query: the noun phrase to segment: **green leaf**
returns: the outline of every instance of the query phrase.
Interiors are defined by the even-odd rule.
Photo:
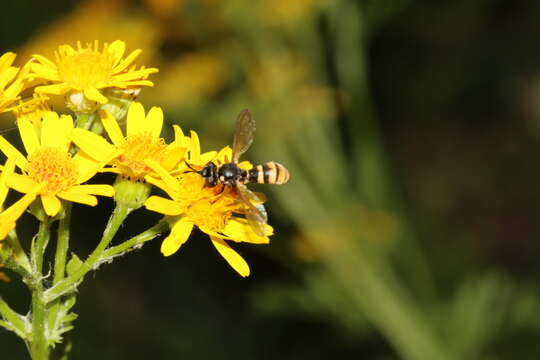
[[[83,262],[79,259],[77,255],[72,253],[72,256],[68,263],[66,267],[67,274],[69,275],[73,274],[76,270],[82,266]]]
[[[62,323],[72,322],[73,321],[78,318],[78,315],[72,312],[66,315],[62,318]]]

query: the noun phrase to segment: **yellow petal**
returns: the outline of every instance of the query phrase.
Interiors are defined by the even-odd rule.
[[[88,155],[93,158],[100,162],[106,161],[111,158],[111,154],[116,153],[117,151],[116,147],[109,143],[101,136],[87,130],[78,128],[72,130],[71,136],[74,143]]]
[[[114,116],[105,110],[101,110],[99,113],[102,123],[109,137],[113,143],[117,146],[121,146],[125,141],[125,139],[118,123]]]
[[[6,68],[12,65],[16,57],[16,54],[12,52],[5,52],[0,58],[0,69]]]
[[[217,158],[217,154],[219,154],[215,151],[210,151],[203,154],[201,154],[199,160],[201,165],[204,165],[211,161],[215,160]]]
[[[49,111],[44,114],[41,132],[41,145],[49,147],[58,147],[64,151],[68,150],[70,142],[70,133],[73,128],[73,121],[71,116],[65,116],[59,117],[56,112]]]
[[[50,94],[55,95],[62,95],[66,93],[70,88],[63,83],[58,83],[60,84],[47,85],[43,86],[39,86],[35,88],[35,92],[39,94],[40,93]]]
[[[169,215],[174,216],[182,214],[182,207],[175,201],[164,198],[157,196],[150,196],[146,201],[144,205],[149,210],[157,212],[165,215]]]
[[[74,162],[76,163],[79,170],[79,177],[77,180],[80,184],[86,181],[96,174],[102,167],[99,162],[94,159],[87,154],[83,151],[79,151],[73,158]]]
[[[108,98],[101,94],[101,92],[97,89],[93,87],[89,87],[91,88],[87,88],[83,89],[83,92],[86,98],[93,101],[97,102],[101,104],[104,104],[108,102]]]
[[[185,141],[185,137],[182,130],[181,131],[181,127],[175,124],[173,126],[175,138],[174,142],[180,147],[187,147],[187,142]]]
[[[186,149],[182,147],[175,146],[173,142],[169,147],[165,153],[164,158],[161,163],[162,167],[168,171],[170,171],[175,168],[178,163],[183,160]]]
[[[40,147],[40,143],[35,129],[34,127],[28,118],[20,118],[17,122],[21,139],[26,150],[27,154],[31,154]]]
[[[158,107],[152,107],[148,113],[146,118],[145,125],[146,129],[144,130],[150,132],[154,138],[159,138],[160,136],[163,124],[163,118],[164,118],[162,109]]]
[[[115,73],[118,73],[122,71],[129,66],[142,51],[143,50],[137,49],[131,53],[119,64],[114,68]]]
[[[255,232],[251,227],[246,219],[233,217],[227,223],[222,231],[222,233],[226,235],[235,241],[240,242],[246,242],[258,244],[265,244],[269,243],[269,237],[273,232],[273,228],[269,225],[265,223],[265,233],[267,236],[258,236]]]
[[[169,188],[174,189],[178,189],[179,183],[177,179],[170,175],[168,171],[161,166],[160,164],[153,160],[150,159],[145,161],[145,164],[149,167],[160,176],[163,181]]]
[[[230,146],[227,146],[222,149],[219,152],[217,156],[217,157],[221,162],[226,163],[231,162],[232,160],[232,148],[231,150]]]
[[[44,66],[51,68],[56,68],[56,64],[49,60],[45,57],[41,55],[36,54],[32,56],[35,59]],[[34,61],[34,63],[32,65],[36,63]]]
[[[24,212],[33,201],[36,197],[36,193],[31,193],[24,196],[0,214],[0,235],[1,233],[0,239],[6,236],[8,232],[12,230],[14,226],[16,221]]]
[[[172,189],[168,186],[160,179],[159,179],[149,175],[145,176],[145,181],[150,184],[151,184],[163,190],[172,198],[174,198],[174,194],[176,193],[176,189]]]
[[[63,191],[58,193],[58,197],[68,201],[79,203],[91,206],[95,206],[98,202],[96,197],[92,195],[86,194],[87,193],[77,191],[72,189],[67,189],[69,190]]]
[[[6,238],[10,231],[14,229],[15,227],[15,222],[12,221],[8,219],[4,219],[4,218],[3,214],[0,214],[0,241]]]
[[[164,240],[161,246],[161,253],[165,256],[169,256],[175,253],[187,240],[193,228],[193,223],[189,221],[184,218],[180,218],[172,227],[170,235]]]
[[[74,186],[69,190],[76,192],[110,197],[114,196],[115,192],[114,188],[110,185],[102,184],[85,184],[83,185],[78,185]]]
[[[16,76],[19,70],[18,68],[14,67],[10,67],[8,68],[3,70],[0,77],[0,89],[4,89],[8,83],[10,83]]]
[[[0,151],[1,151],[8,157],[14,158],[17,166],[22,169],[26,168],[27,160],[12,144],[7,141],[4,137],[0,136]]]
[[[54,195],[46,194],[44,194],[40,196],[44,209],[48,216],[53,216],[57,215],[61,208],[61,203],[59,199]]]
[[[114,60],[113,63],[113,67],[118,65],[118,64],[121,60],[124,54],[125,50],[125,44],[124,42],[119,40],[115,40],[109,45],[108,50]]]
[[[59,81],[58,71],[54,68],[49,67],[45,65],[37,63],[33,63],[29,66],[33,73],[31,76],[37,75],[39,78],[52,81]]]
[[[142,104],[138,102],[133,102],[128,110],[127,116],[126,131],[128,136],[141,132],[145,130],[144,121],[145,123],[145,116],[144,109]]]
[[[191,143],[190,152],[190,159],[189,157],[190,162],[197,164],[201,164],[200,155],[200,142],[197,133],[193,131],[191,131],[191,138],[190,145]]]
[[[222,239],[217,237],[211,236],[211,239],[213,244],[217,250],[233,269],[237,271],[241,276],[245,277],[249,276],[250,272],[249,266],[245,260],[235,251]]]
[[[7,177],[13,173],[15,166],[15,160],[12,158],[8,158],[6,163],[0,174],[0,209],[1,209],[6,197],[7,197],[8,190],[7,183]]]
[[[7,185],[11,188],[19,192],[24,193],[33,193],[37,192],[40,185],[26,175],[22,175],[13,173],[8,176],[7,181]]]

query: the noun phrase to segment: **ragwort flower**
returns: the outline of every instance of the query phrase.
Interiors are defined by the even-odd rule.
[[[126,129],[125,137],[116,119],[108,112],[102,110],[102,123],[113,144],[109,145],[118,151],[118,155],[109,164],[113,167],[107,167],[103,171],[109,171],[133,181],[144,181],[146,175],[156,176],[155,172],[145,163],[149,160],[159,163],[164,169],[173,170],[183,159],[187,144],[179,127],[175,125],[175,133],[179,136],[170,144],[166,144],[164,139],[160,137],[163,124],[163,111],[157,107],[152,107],[146,115],[142,104],[136,102],[131,104],[127,114]],[[105,141],[101,136],[86,130],[77,128],[72,132],[73,141],[83,150],[89,152],[95,143],[99,141]]]
[[[19,68],[11,66],[16,58],[16,53],[8,52],[0,56],[0,112],[6,111],[16,101],[20,98],[19,95],[23,88],[23,83],[22,78],[19,73]]]
[[[54,62],[41,55],[34,55],[35,62],[31,66],[31,74],[33,78],[52,82],[53,84],[39,86],[34,90],[38,93],[61,95],[71,92],[83,93],[85,98],[101,104],[107,103],[108,99],[101,93],[99,89],[114,88],[125,89],[129,87],[153,86],[152,82],[147,79],[148,75],[159,71],[155,68],[141,68],[136,70],[135,66],[128,68],[140,53],[140,49],[133,51],[124,60],[125,45],[123,41],[117,40],[109,44],[105,43],[101,52],[97,41],[84,47],[78,41],[76,49],[68,45],[60,45],[56,53]]]
[[[71,117],[64,115],[60,117],[54,112],[49,112],[44,115],[41,131],[39,136],[29,120],[24,118],[18,120],[18,127],[22,141],[28,155],[24,156],[12,145],[0,136],[0,150],[10,158],[14,158],[17,166],[22,170],[22,174],[14,173],[7,176],[7,186],[26,195],[12,206],[13,210],[7,209],[2,215],[4,221],[0,221],[0,234],[4,229],[6,221],[14,222],[35,198],[40,197],[44,209],[47,215],[54,216],[58,214],[62,207],[61,199],[93,206],[97,205],[97,199],[94,195],[111,196],[115,193],[111,185],[82,184],[89,179],[117,154],[113,151],[107,154],[99,152],[101,144],[95,144],[94,149],[88,152],[80,151],[73,157],[70,152],[70,135],[73,128],[73,121]]]
[[[152,195],[145,203],[147,209],[169,216],[169,221],[171,228],[171,234],[162,242],[161,251],[165,256],[172,255],[186,242],[194,226],[198,228],[209,236],[214,247],[241,276],[248,276],[250,272],[249,266],[243,258],[227,244],[226,240],[259,244],[269,244],[269,236],[273,234],[272,226],[265,225],[265,236],[258,235],[248,223],[247,219],[233,214],[243,213],[243,205],[238,199],[236,189],[222,185],[208,187],[204,179],[197,173],[193,171],[186,171],[175,176],[161,168],[158,163],[150,164],[160,175],[160,179],[147,179],[162,189],[169,195],[170,199]],[[201,155],[197,136],[193,131],[190,151],[191,157],[190,166],[203,166],[209,161],[213,159],[217,164],[227,162],[232,158],[232,151],[228,146],[216,156],[214,152]],[[249,163],[245,162],[240,166],[249,167]]]
[[[32,196],[25,196],[13,205],[9,207],[3,212],[3,205],[7,196],[9,188],[7,184],[7,180],[10,175],[13,174],[15,167],[15,159],[11,156],[6,162],[4,166],[0,168],[1,173],[0,174],[0,240],[3,240],[11,230],[15,228],[15,219],[21,216],[24,211],[34,199]]]
[[[28,119],[35,129],[39,132],[41,128],[41,124],[45,113],[50,112],[51,108],[48,102],[48,97],[38,94],[34,93],[33,97],[26,101],[21,101],[18,105],[13,107],[12,110],[15,116],[19,120],[23,118]]]

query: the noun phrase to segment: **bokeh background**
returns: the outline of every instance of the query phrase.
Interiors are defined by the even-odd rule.
[[[73,359],[321,359],[336,358],[431,360],[476,359],[536,359],[540,357],[540,243],[540,176],[537,163],[540,146],[540,1],[466,0],[439,2],[415,0],[220,0],[60,1],[15,0],[2,2],[0,14],[0,51],[17,51],[19,65],[36,52],[50,57],[60,43],[124,40],[130,49],[144,49],[138,63],[159,68],[154,88],[144,89],[140,100],[147,106],[163,106],[167,121],[198,132],[206,151],[230,144],[234,120],[240,109],[250,108],[258,123],[257,137],[246,157],[255,162],[274,160],[287,165],[293,178],[285,187],[253,186],[268,194],[267,210],[276,233],[270,246],[234,244],[250,264],[252,276],[242,280],[215,251],[204,235],[196,234],[177,254],[164,259],[159,252],[160,239],[88,275],[80,289],[75,330],[69,333]],[[113,204],[105,202],[98,209],[75,207],[76,230],[72,250],[82,258],[94,247]],[[0,294],[21,313],[28,308],[29,295],[15,276],[10,283],[0,283]],[[27,359],[23,342],[2,329],[0,333],[0,359]],[[156,219],[143,210],[131,216],[118,239],[147,228]],[[15,140],[12,117],[2,117],[4,135]],[[28,218],[21,223],[30,235],[34,225]]]

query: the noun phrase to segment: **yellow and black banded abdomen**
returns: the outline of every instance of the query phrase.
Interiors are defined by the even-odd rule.
[[[249,182],[264,184],[283,184],[287,183],[290,177],[289,171],[282,165],[276,162],[271,161],[255,167],[249,170],[248,177]]]

